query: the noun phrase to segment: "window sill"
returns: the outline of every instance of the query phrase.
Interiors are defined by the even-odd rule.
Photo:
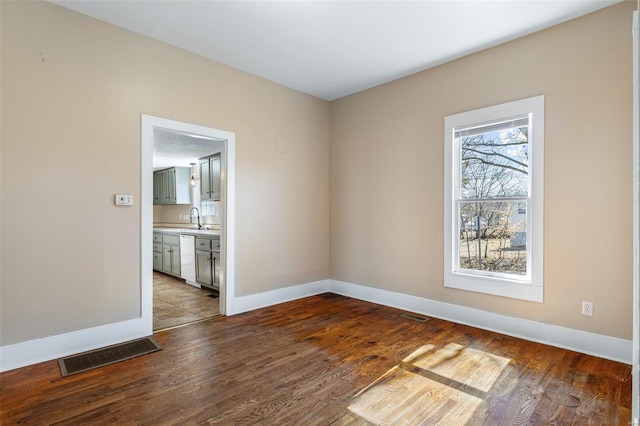
[[[445,274],[444,287],[487,294],[527,301],[543,303],[543,287],[529,283],[525,283],[503,279],[489,278],[457,273]]]

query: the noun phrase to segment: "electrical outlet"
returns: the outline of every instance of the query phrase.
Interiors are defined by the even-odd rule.
[[[589,316],[593,316],[593,303],[594,302],[584,301],[582,303],[582,315]]]

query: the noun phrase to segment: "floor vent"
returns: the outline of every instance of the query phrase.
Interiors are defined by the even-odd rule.
[[[429,318],[423,317],[418,315],[407,313],[401,315],[402,317],[416,321],[420,322],[424,322],[428,321]]]
[[[148,337],[103,348],[68,357],[62,358],[58,360],[62,375],[64,377],[129,359],[161,350],[161,347],[152,338]]]

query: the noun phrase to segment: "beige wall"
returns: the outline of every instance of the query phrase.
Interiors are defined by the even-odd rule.
[[[331,278],[627,339],[631,338],[631,1],[553,28],[329,104],[209,60],[117,28],[48,3],[36,2],[1,2],[1,71],[0,346],[138,317],[140,304],[140,205],[117,209],[112,202],[113,193],[128,192],[140,199],[140,113],[145,113],[236,132],[237,296]],[[443,117],[448,114],[540,94],[546,95],[545,304],[536,304],[443,288]],[[595,302],[595,317],[582,317],[579,312],[582,299]],[[287,154],[278,153],[273,143],[281,135],[291,144]]]
[[[632,338],[632,274],[631,205],[632,160],[631,151],[632,107],[631,20],[635,2],[625,2],[573,21],[394,82],[331,102],[331,278],[509,315],[627,339]],[[545,185],[545,302],[541,304],[443,288],[443,122],[445,115],[542,94],[546,96]],[[580,314],[582,300],[594,301],[594,317],[585,317]]]
[[[329,278],[329,103],[45,2],[1,2],[2,69],[1,172],[1,346],[138,317],[140,308],[140,113],[144,113],[236,132],[236,196],[237,296]],[[115,192],[133,193],[134,208],[116,208],[112,201]],[[287,138],[292,149],[283,155],[273,145],[278,134]]]

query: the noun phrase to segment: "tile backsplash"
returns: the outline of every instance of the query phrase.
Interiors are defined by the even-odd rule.
[[[189,224],[189,212],[192,206],[190,205],[154,205],[153,210],[153,221],[154,225],[163,224]],[[201,211],[201,223],[204,225],[209,225],[218,230],[220,226],[220,201],[216,202],[212,202],[210,206],[205,206],[204,212],[199,208]],[[211,213],[213,215],[203,216],[203,213]],[[197,221],[194,217],[194,223]]]

